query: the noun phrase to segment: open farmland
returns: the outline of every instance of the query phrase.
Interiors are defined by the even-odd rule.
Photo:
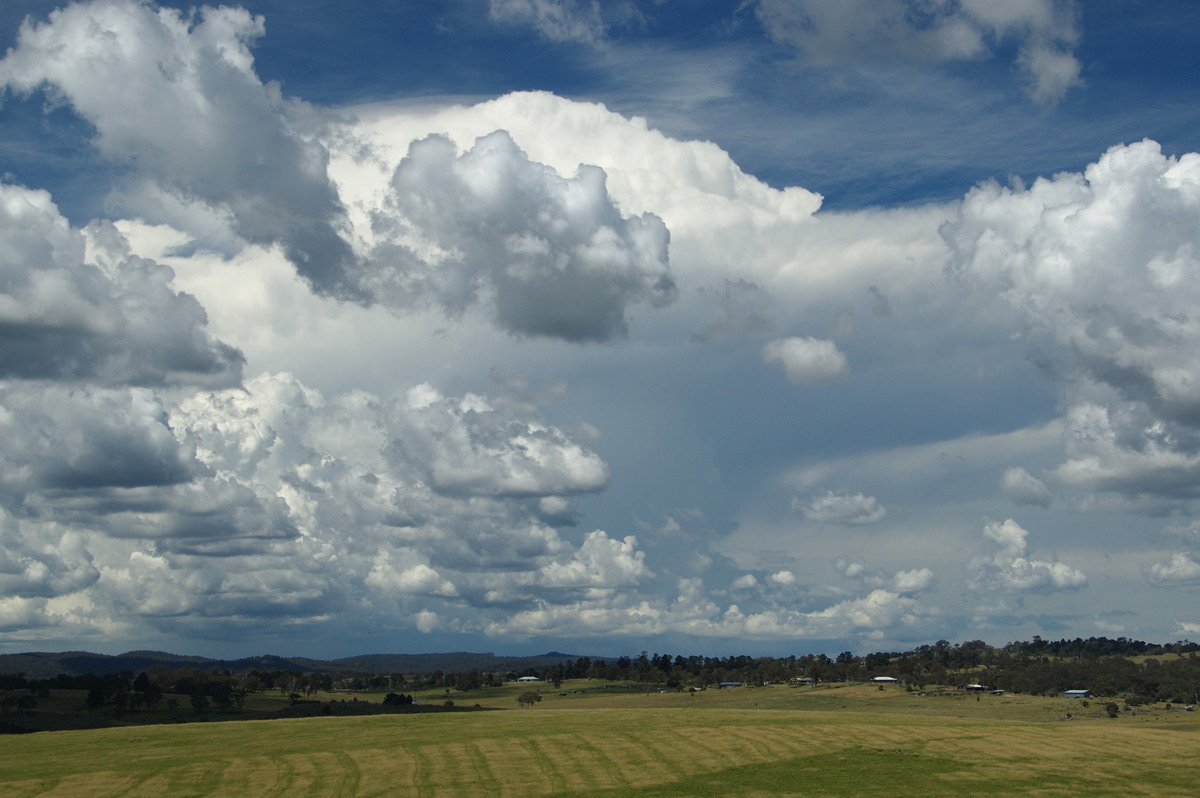
[[[1013,696],[923,697],[861,685],[825,689],[741,688],[697,694],[644,692],[569,683],[557,690],[543,685],[544,700],[528,709],[516,709],[517,687],[498,689],[478,703],[515,707],[507,712],[390,715],[146,726],[4,737],[0,793],[6,796],[209,795],[496,795],[519,796],[592,795],[846,795],[882,792],[891,795],[1195,795],[1200,776],[1194,754],[1200,744],[1200,720],[1192,713],[1153,710],[1107,718],[1097,704]]]

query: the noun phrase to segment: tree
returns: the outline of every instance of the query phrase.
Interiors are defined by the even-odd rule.
[[[516,699],[519,705],[523,707],[531,707],[533,704],[541,701],[542,697],[540,693],[532,692],[527,692],[522,694]]]
[[[145,671],[142,671],[134,681],[133,684],[133,690],[140,693],[146,692],[150,685],[150,681],[148,676]]]
[[[209,704],[209,698],[202,690],[196,690],[190,694],[190,702],[196,715],[201,715],[207,708]]]
[[[36,698],[31,694],[20,696],[17,700],[17,708],[20,714],[27,717],[38,705]]]

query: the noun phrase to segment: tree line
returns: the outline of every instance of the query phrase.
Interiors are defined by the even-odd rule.
[[[1010,692],[1051,695],[1070,689],[1087,689],[1102,696],[1123,696],[1131,704],[1159,701],[1189,704],[1200,704],[1200,645],[1186,641],[1158,645],[1124,638],[1034,639],[995,647],[977,639],[953,645],[944,640],[899,652],[875,652],[861,656],[846,651],[832,657],[822,653],[783,657],[676,655],[645,652],[609,660],[584,656],[547,666],[516,671],[435,671],[417,674],[347,672],[327,673],[269,669],[228,670],[157,666],[139,673],[59,675],[51,679],[31,680],[20,674],[0,675],[0,698],[4,712],[28,712],[53,689],[86,691],[88,709],[109,708],[115,716],[166,705],[172,712],[185,709],[179,702],[185,699],[194,713],[241,708],[248,694],[276,690],[296,703],[320,691],[388,692],[391,703],[412,703],[412,695],[397,690],[439,689],[464,693],[498,686],[523,676],[534,676],[558,688],[567,679],[589,679],[681,689],[710,687],[730,682],[752,685],[864,681],[877,676],[892,676],[911,689],[974,683]]]

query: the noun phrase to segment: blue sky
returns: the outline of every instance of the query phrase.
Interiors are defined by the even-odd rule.
[[[72,5],[17,1],[0,8],[0,209],[1,419],[8,429],[0,491],[0,625],[6,650],[160,648],[224,656],[268,650],[314,656],[437,649],[792,653],[905,648],[931,641],[1101,635],[1177,640],[1200,631],[1198,307],[1200,173],[1195,52],[1200,16],[1189,2],[783,1],[720,3],[471,0],[449,3],[264,2],[201,10],[110,0]]]

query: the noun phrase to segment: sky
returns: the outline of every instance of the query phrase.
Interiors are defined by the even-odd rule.
[[[1190,0],[743,0],[739,2],[508,0],[379,3],[281,0],[186,8],[131,0],[8,0],[0,9],[0,645],[0,652],[155,649],[218,657],[448,651],[793,655],[909,649],[930,642],[1104,636],[1166,642],[1200,636],[1200,40],[1200,10]]]

